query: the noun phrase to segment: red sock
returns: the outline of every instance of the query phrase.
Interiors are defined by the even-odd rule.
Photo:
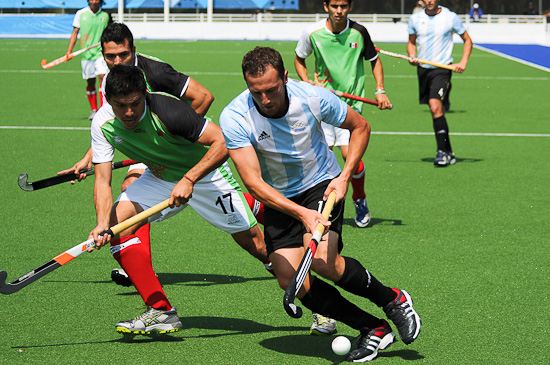
[[[263,218],[264,207],[263,203],[260,202],[255,199],[251,194],[247,193],[243,193],[249,206],[251,210],[258,222],[259,223],[263,225],[264,223],[264,216]]]
[[[365,172],[363,161],[360,161],[357,169],[352,178],[351,183],[353,189],[352,198],[354,200],[362,199],[366,197],[364,188]]]
[[[99,103],[100,109],[103,105],[103,94],[100,90],[99,92]]]
[[[95,110],[96,111],[98,110],[97,105],[97,96],[95,87],[86,87],[86,91],[87,95],[91,108],[91,110]]]
[[[139,228],[134,235],[125,236],[111,242],[111,252],[122,268],[126,272],[147,306],[166,311],[171,309],[171,305],[163,290],[161,285],[152,267],[150,247],[150,223]]]

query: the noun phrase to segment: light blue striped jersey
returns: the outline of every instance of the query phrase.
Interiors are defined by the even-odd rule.
[[[273,119],[262,116],[255,106],[248,89],[235,98],[223,111],[220,117],[220,124],[228,149],[236,149],[252,146],[255,150],[261,167],[262,179],[286,197],[296,196],[323,181],[336,177],[341,171],[334,154],[327,145],[321,126],[321,121],[338,127],[346,120],[348,105],[326,89],[303,82],[289,79],[286,85],[289,101],[289,109],[284,117]]]
[[[452,54],[453,44],[453,32],[462,35],[466,30],[457,14],[442,6],[439,14],[432,16],[427,15],[425,11],[421,11],[413,14],[409,19],[408,28],[409,35],[417,34],[417,39],[416,43],[418,51],[417,58],[428,60],[447,65],[453,62]],[[420,64],[424,68],[435,68],[435,66]]]

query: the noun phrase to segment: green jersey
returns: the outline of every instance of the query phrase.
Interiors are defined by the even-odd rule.
[[[373,61],[379,56],[366,28],[353,21],[349,20],[346,28],[338,34],[333,33],[326,28],[326,18],[307,28],[302,34],[299,40],[295,51],[297,56],[304,59],[313,53],[315,57],[315,79],[316,83],[329,89],[336,90],[364,97],[365,75],[363,60]],[[357,110],[361,110],[361,102],[348,99],[341,99]]]
[[[146,109],[144,115],[137,126],[133,129],[126,129],[114,115],[111,108],[101,108],[92,123],[92,146],[94,163],[112,162],[115,148],[131,159],[145,163],[156,177],[166,181],[178,181],[194,166],[201,160],[209,148],[195,143],[200,137],[207,123],[204,119],[197,114],[187,103],[170,95],[162,93],[148,93],[146,99]]]
[[[84,48],[100,42],[103,31],[111,21],[110,14],[104,11],[100,8],[97,13],[94,13],[89,6],[78,11],[75,16],[72,27],[79,28],[80,36],[80,42],[81,48]],[[81,54],[82,60],[96,60],[102,56],[100,47],[95,47]]]

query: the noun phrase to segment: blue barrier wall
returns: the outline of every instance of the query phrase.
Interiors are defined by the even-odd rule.
[[[288,10],[299,10],[299,0],[214,0],[214,9],[247,9]],[[87,0],[0,0],[0,9],[29,9],[50,8],[73,9],[79,9],[87,6]],[[207,6],[207,0],[170,0],[170,7],[174,9],[205,9]],[[125,0],[125,8],[131,9],[148,8],[164,8],[164,0]],[[118,9],[118,0],[104,0],[103,8],[108,9]]]
[[[71,34],[73,30],[72,23],[74,19],[74,14],[67,15],[57,15],[53,16],[37,15],[4,15],[0,16],[0,35],[54,35]]]

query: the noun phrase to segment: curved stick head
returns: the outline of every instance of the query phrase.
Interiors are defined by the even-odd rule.
[[[287,290],[283,298],[283,304],[284,308],[288,315],[289,315],[294,318],[300,318],[302,315],[302,309],[294,304],[294,298],[290,298],[292,297]]]
[[[18,183],[21,189],[25,191],[33,191],[34,189],[32,183],[28,183],[28,176],[26,173],[22,173],[19,177],[18,179]]]
[[[43,59],[41,62],[41,66],[44,67],[45,66],[47,62],[46,59]]]
[[[6,284],[7,274],[7,272],[2,270],[0,270],[0,293],[5,294],[10,294],[17,291],[8,284]]]

